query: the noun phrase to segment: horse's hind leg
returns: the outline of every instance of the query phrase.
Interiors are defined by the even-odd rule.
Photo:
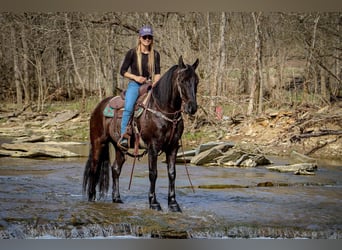
[[[113,181],[112,194],[112,199],[114,203],[123,203],[120,196],[119,187],[119,178],[121,173],[122,167],[126,159],[124,154],[121,150],[116,147],[115,149],[116,153],[116,156],[112,166],[112,177]]]

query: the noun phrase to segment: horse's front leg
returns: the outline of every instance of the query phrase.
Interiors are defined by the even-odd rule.
[[[177,149],[174,149],[170,152],[166,152],[166,157],[168,173],[169,182],[168,197],[168,206],[170,211],[175,212],[182,212],[176,200],[175,188],[176,172],[176,163],[175,165],[176,159]]]
[[[157,176],[158,176],[157,167],[157,161],[158,153],[153,149],[149,149],[148,163],[149,167],[149,175],[150,185],[149,198],[149,202],[150,208],[154,210],[160,211],[162,210],[160,204],[157,200],[155,191]]]

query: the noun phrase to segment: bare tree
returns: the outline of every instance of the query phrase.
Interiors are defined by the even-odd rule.
[[[313,78],[312,73],[313,75],[313,66],[314,68],[313,59],[313,55],[316,44],[316,40],[317,26],[321,15],[317,14],[314,20],[313,32],[312,33],[311,42],[309,42],[308,54],[306,63],[306,67],[305,69],[306,71],[305,76],[305,80],[303,88],[303,101],[305,102],[307,101],[307,97],[309,90],[309,83],[312,82]]]
[[[255,55],[254,74],[254,80],[252,83],[249,104],[247,112],[248,115],[251,115],[256,107],[257,106],[258,107],[257,112],[257,113],[261,113],[262,111],[262,100],[263,96],[262,91],[263,91],[262,70],[262,43],[260,25],[260,21],[262,14],[261,12],[257,13],[253,12],[252,14],[254,22],[254,51]]]
[[[223,84],[223,80],[224,72],[222,69],[224,69],[225,65],[226,57],[226,49],[225,38],[227,23],[227,14],[224,12],[221,13],[220,32],[219,51],[219,52],[216,76],[216,91],[215,95],[218,95],[218,93],[223,93],[224,88]]]
[[[37,87],[38,91],[37,98],[37,109],[38,111],[42,111],[44,107],[44,103],[45,97],[44,95],[46,86],[44,85],[44,81],[43,77],[44,77],[43,73],[42,56],[40,53],[35,52],[34,57],[35,66],[36,74]]]
[[[22,54],[22,63],[23,79],[22,77],[23,83],[23,89],[25,96],[25,105],[29,103],[30,103],[31,96],[29,82],[29,71],[28,67],[29,59],[29,51],[27,41],[26,32],[25,27],[23,23],[21,23],[21,39],[23,51]]]
[[[18,57],[17,48],[17,44],[16,33],[14,25],[12,25],[11,28],[11,38],[12,46],[13,64],[14,78],[16,89],[16,98],[17,104],[20,108],[23,104],[23,100],[21,84],[20,79],[20,75]]]
[[[207,47],[207,61],[208,61],[206,70],[207,80],[205,83],[206,83],[206,90],[209,95],[211,94],[211,90],[210,86],[212,81],[212,44],[211,25],[210,12],[208,12],[207,14],[206,12],[206,17],[207,35],[208,42]]]

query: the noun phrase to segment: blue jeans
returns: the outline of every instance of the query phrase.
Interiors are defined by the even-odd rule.
[[[130,81],[128,84],[128,85],[125,96],[125,103],[124,108],[121,125],[121,135],[122,135],[126,132],[126,128],[129,120],[134,108],[135,103],[139,95],[139,89],[141,85],[138,83],[134,81]]]

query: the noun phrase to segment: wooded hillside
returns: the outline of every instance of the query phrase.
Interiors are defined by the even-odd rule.
[[[155,45],[161,55],[162,73],[178,61],[179,56],[183,55],[185,62],[192,63],[196,58],[200,59],[199,71],[200,81],[199,97],[204,101],[201,106],[214,107],[224,100],[235,99],[246,103],[238,111],[248,115],[261,113],[267,108],[291,107],[301,104],[321,104],[328,105],[342,96],[341,45],[341,37],[342,13],[337,12],[321,13],[294,13],[230,12],[144,13],[79,13],[75,12],[61,13],[8,13],[2,12],[0,18],[0,102],[16,102],[18,108],[30,105],[37,111],[43,110],[46,104],[52,101],[77,99],[83,102],[90,96],[101,98],[116,93],[117,88],[125,88],[127,81],[119,75],[119,69],[126,50],[137,45],[137,32],[143,24],[151,24],[155,32]]]

